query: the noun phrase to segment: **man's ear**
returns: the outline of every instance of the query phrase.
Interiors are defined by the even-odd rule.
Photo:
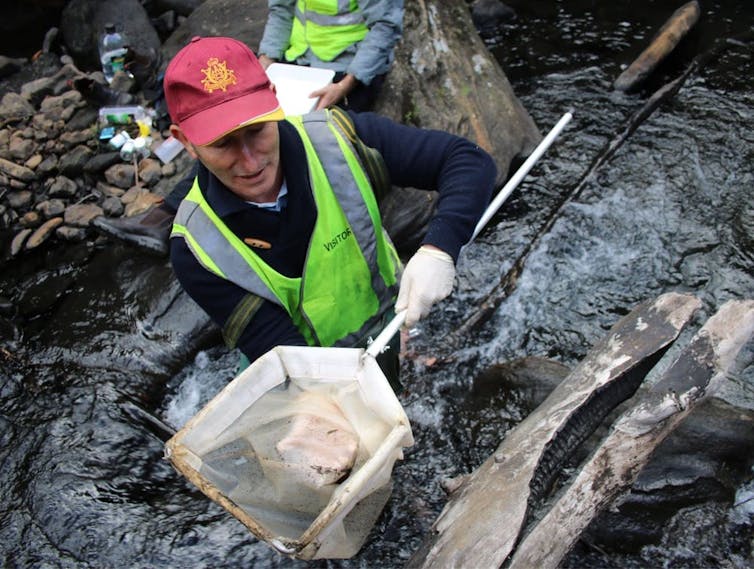
[[[172,136],[181,142],[189,154],[192,158],[197,159],[198,157],[193,145],[188,139],[178,125],[170,124],[169,130]]]

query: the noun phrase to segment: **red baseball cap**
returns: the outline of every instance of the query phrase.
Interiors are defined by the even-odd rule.
[[[198,145],[206,145],[235,130],[253,123],[282,120],[285,115],[273,90],[269,78],[253,52],[242,42],[228,37],[194,37],[189,44],[178,52],[166,69],[163,83],[168,110],[173,122],[179,126],[191,143]]]

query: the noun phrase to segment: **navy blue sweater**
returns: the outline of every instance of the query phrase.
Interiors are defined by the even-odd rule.
[[[358,136],[367,145],[378,150],[383,157],[393,185],[439,192],[438,206],[423,242],[437,246],[456,260],[461,248],[470,238],[477,222],[489,202],[496,177],[496,169],[491,156],[470,141],[444,132],[404,126],[373,113],[350,113]],[[303,144],[294,127],[283,120],[279,125],[281,161],[289,194],[286,207],[280,212],[261,209],[248,204],[227,189],[201,164],[198,169],[199,184],[209,204],[232,231],[242,237],[253,237],[271,243],[271,249],[253,249],[271,267],[289,277],[301,276],[308,242],[316,217]],[[172,238],[170,254],[175,273],[183,288],[208,314],[217,325],[223,327],[236,306],[247,292],[238,286],[207,271],[197,261],[182,238]],[[307,345],[283,308],[265,300],[240,337],[238,346],[251,362],[277,345]]]

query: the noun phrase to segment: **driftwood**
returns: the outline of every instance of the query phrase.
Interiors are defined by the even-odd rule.
[[[649,46],[634,60],[632,64],[621,73],[614,83],[614,88],[618,90],[629,91],[635,88],[647,78],[654,70],[676,47],[681,40],[696,23],[699,19],[700,9],[698,1],[694,0],[682,6],[674,12],[651,41]]]
[[[741,348],[754,333],[754,300],[728,302],[704,325],[678,357],[675,362],[651,388],[637,397],[638,402],[616,420],[610,433],[581,469],[573,482],[517,548],[508,565],[509,569],[552,568],[557,566],[595,515],[631,486],[657,446],[679,424],[726,373]]]
[[[686,324],[701,303],[693,296],[668,293],[641,305],[614,325],[607,337],[592,349],[584,359],[535,411],[510,432],[492,456],[470,476],[451,498],[422,545],[409,562],[409,567],[473,567],[477,569],[499,567],[512,551],[519,533],[525,526],[527,511],[544,497],[562,461],[575,447],[586,439],[612,408],[631,396],[645,376]]]

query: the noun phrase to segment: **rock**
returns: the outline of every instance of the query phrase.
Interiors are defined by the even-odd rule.
[[[61,156],[58,166],[59,171],[64,175],[74,177],[80,175],[84,170],[84,166],[93,155],[93,151],[83,145],[78,145],[69,152]]]
[[[102,209],[105,215],[109,217],[119,217],[123,214],[124,210],[124,206],[121,200],[118,197],[110,196],[103,201],[102,205]]]
[[[499,25],[503,22],[513,20],[517,17],[514,10],[499,0],[475,0],[472,4],[471,8],[472,20],[475,26],[481,30],[493,28]]]
[[[24,162],[30,158],[35,152],[37,147],[34,141],[28,139],[17,133],[11,136],[8,150],[11,157],[14,161]]]
[[[42,223],[42,219],[39,213],[35,211],[31,211],[26,213],[21,217],[19,222],[22,227],[27,228],[32,228],[37,227]]]
[[[47,155],[44,159],[37,167],[35,171],[42,178],[49,176],[57,172],[58,168],[58,158],[54,155]]]
[[[135,181],[135,171],[133,166],[129,164],[124,164],[115,164],[107,169],[104,174],[108,183],[120,188],[126,189],[131,187]]]
[[[11,243],[10,250],[10,255],[15,257],[22,249],[33,230],[28,228],[22,230],[17,234],[16,234]]]
[[[112,165],[123,163],[118,152],[106,152],[104,153],[97,153],[90,158],[84,166],[84,172],[90,174],[99,174],[103,172]]]
[[[0,104],[0,120],[6,122],[18,121],[27,119],[34,114],[34,106],[25,98],[18,93],[10,92],[4,95]]]
[[[6,56],[0,55],[0,79],[4,78],[15,73],[20,70],[27,60],[24,58],[11,58]]]
[[[36,107],[48,96],[53,94],[56,81],[53,77],[44,77],[28,82],[21,87],[20,94],[29,101]]]
[[[82,145],[92,140],[92,131],[78,130],[80,131],[68,131],[63,133],[59,138],[62,143],[69,147],[77,145]]]
[[[129,43],[144,49],[153,48],[157,52],[160,48],[160,39],[153,27],[148,14],[139,0],[70,0],[63,10],[60,22],[60,28],[62,39],[70,54],[81,68],[99,69],[99,60],[97,47],[98,41],[107,23],[114,23],[120,32],[124,33]]]
[[[55,217],[47,221],[32,234],[26,242],[25,249],[30,250],[36,248],[49,239],[49,238],[53,233],[55,229],[63,223],[63,218],[59,217]]]
[[[53,120],[57,120],[61,119],[65,121],[71,118],[76,110],[83,100],[80,93],[74,90],[70,90],[58,96],[45,98],[40,105],[40,111]]]
[[[40,212],[46,219],[62,215],[65,210],[65,204],[63,200],[59,199],[53,199],[47,200],[41,202],[35,206],[35,210]]]
[[[111,197],[115,197],[119,198],[125,194],[125,190],[121,188],[106,184],[100,181],[98,181],[96,186],[96,190],[105,196]]]
[[[103,214],[103,209],[98,205],[90,203],[84,203],[82,204],[75,204],[66,208],[64,215],[64,222],[68,225],[76,227],[88,227],[93,219]]]
[[[203,0],[157,0],[154,2],[156,11],[172,11],[182,16],[188,16],[205,1]]]
[[[79,242],[83,241],[86,237],[87,233],[86,229],[82,228],[65,226],[61,226],[56,229],[55,234],[58,237],[66,241],[71,242]]]
[[[138,164],[138,174],[141,182],[149,188],[158,182],[162,176],[162,171],[159,161],[149,158],[145,158]]]
[[[48,191],[48,195],[51,197],[72,198],[77,194],[78,188],[75,182],[66,176],[61,175],[56,177],[53,179]]]
[[[36,176],[34,172],[28,168],[14,163],[6,159],[0,158],[0,171],[15,179],[25,182],[29,182],[35,180]]]
[[[35,170],[43,160],[43,156],[40,154],[35,154],[30,157],[27,160],[23,165],[31,170]]]
[[[31,204],[33,199],[33,192],[26,190],[9,192],[6,198],[10,207],[16,210],[28,208]]]
[[[34,129],[34,138],[40,141],[55,140],[59,135],[65,123],[61,120],[54,120],[43,113],[38,113],[33,116],[31,124]]]

